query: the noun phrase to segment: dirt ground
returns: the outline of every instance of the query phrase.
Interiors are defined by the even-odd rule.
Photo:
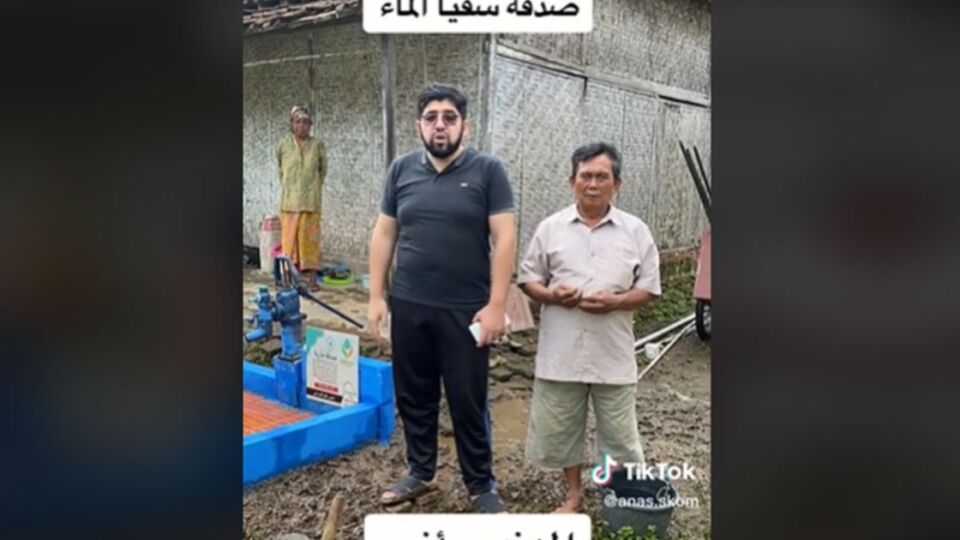
[[[671,539],[710,539],[710,349],[692,333],[684,337],[638,386],[638,422],[647,463],[692,464],[696,479],[674,482],[682,496],[696,498],[700,507],[675,509],[670,530]],[[378,502],[379,494],[405,471],[401,424],[398,418],[397,430],[388,446],[371,445],[340,456],[279,475],[246,489],[243,494],[245,538],[272,539],[292,532],[319,539],[324,516],[335,494],[343,492],[347,500],[337,536],[341,540],[361,540],[364,515],[385,512]],[[562,474],[558,471],[541,469],[525,461],[523,452],[531,390],[536,330],[511,335],[511,343],[497,346],[491,353],[491,398],[495,470],[498,491],[512,513],[547,513],[563,501]],[[441,489],[398,511],[421,513],[458,513],[471,511],[468,495],[460,479],[449,417],[444,402],[441,412],[438,482]],[[362,321],[366,311],[366,293],[358,287],[343,289],[325,289],[317,296]],[[305,301],[303,308],[310,323],[346,330],[350,327]],[[245,318],[255,311],[247,300],[265,280],[253,272],[246,272],[244,288]],[[587,478],[585,470],[586,512],[598,520],[601,505],[598,492]],[[247,347],[247,358],[267,360],[272,352],[267,348]],[[592,423],[588,426],[589,456],[595,456],[595,432]],[[363,339],[361,347],[365,354],[377,356],[373,343]]]

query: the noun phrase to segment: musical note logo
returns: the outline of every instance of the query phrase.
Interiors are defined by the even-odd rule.
[[[612,474],[619,464],[608,454],[604,454],[604,458],[602,464],[592,468],[591,477],[594,483],[601,486],[606,486],[612,479]]]

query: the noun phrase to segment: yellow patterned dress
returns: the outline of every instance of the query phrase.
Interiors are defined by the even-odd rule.
[[[322,192],[327,166],[324,143],[318,139],[310,137],[299,143],[292,134],[279,143],[277,149],[277,159],[281,190],[280,218],[281,222],[281,250],[302,270],[317,270],[320,266],[320,247]]]

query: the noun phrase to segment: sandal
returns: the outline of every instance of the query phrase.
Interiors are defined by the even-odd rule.
[[[406,475],[385,493],[381,497],[381,504],[385,506],[391,506],[415,499],[422,495],[437,489],[435,482],[426,482],[410,475]],[[393,493],[394,497],[387,497],[388,493]]]
[[[472,498],[475,508],[481,513],[508,513],[506,508],[496,491],[492,490]]]

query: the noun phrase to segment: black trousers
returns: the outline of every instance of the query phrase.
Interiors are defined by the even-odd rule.
[[[457,453],[463,479],[470,494],[477,495],[493,489],[491,433],[487,399],[488,393],[489,347],[478,348],[468,329],[475,312],[438,308],[391,298],[391,335],[393,354],[392,366],[397,407],[403,424],[410,475],[422,480],[431,480],[436,472],[438,449],[438,422],[441,380],[444,388],[452,420]]]

